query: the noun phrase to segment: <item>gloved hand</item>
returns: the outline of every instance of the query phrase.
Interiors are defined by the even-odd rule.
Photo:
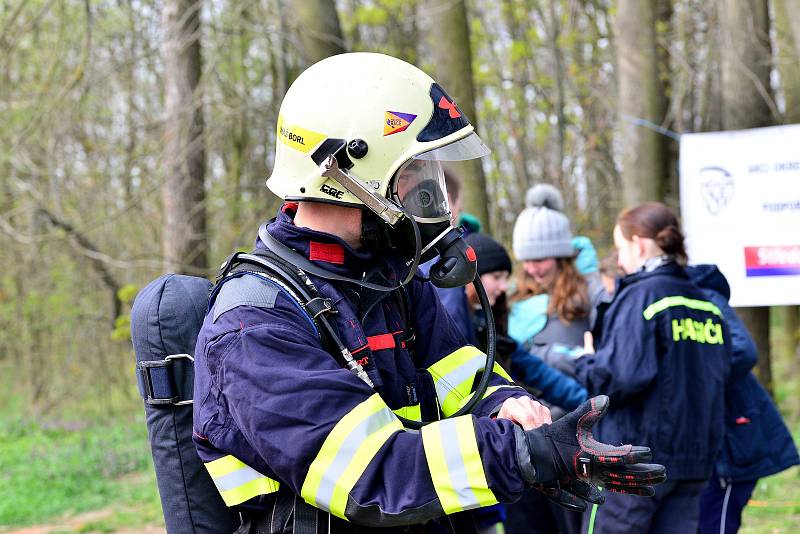
[[[661,465],[644,463],[652,459],[650,448],[628,445],[614,446],[598,442],[592,435],[591,428],[607,411],[609,404],[608,396],[599,396],[586,401],[577,409],[552,424],[546,425],[524,432],[535,472],[534,483],[547,487],[554,497],[553,486],[590,503],[601,501],[596,485],[612,491],[651,497],[654,493],[653,486],[666,481],[665,467]]]

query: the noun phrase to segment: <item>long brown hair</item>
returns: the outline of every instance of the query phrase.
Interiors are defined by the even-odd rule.
[[[569,323],[576,319],[589,316],[589,303],[588,288],[586,280],[578,271],[572,258],[556,258],[557,272],[550,295],[548,307],[548,313],[557,313],[562,322]],[[511,300],[514,302],[527,299],[532,296],[547,293],[547,289],[539,284],[523,269],[519,269],[517,276],[517,290]]]
[[[684,238],[677,215],[668,207],[658,202],[646,202],[635,207],[625,210],[618,216],[617,223],[623,236],[630,241],[634,235],[652,239],[665,253],[674,257],[678,263],[685,264],[687,260],[684,242]]]

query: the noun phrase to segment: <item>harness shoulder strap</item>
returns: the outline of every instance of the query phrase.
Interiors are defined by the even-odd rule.
[[[411,305],[406,286],[403,286],[393,293],[401,318],[403,330],[402,339],[402,346],[413,356],[414,352],[415,330],[411,313]]]
[[[269,251],[256,250],[251,253],[238,252],[231,255],[222,266],[219,271],[209,297],[209,309],[214,306],[214,322],[224,312],[241,305],[254,305],[264,307],[273,307],[277,296],[281,289],[292,298],[311,319],[324,344],[328,342],[326,338],[329,333],[320,316],[324,314],[334,314],[338,312],[330,299],[324,298],[302,272],[284,261]],[[266,278],[275,283],[278,287],[266,285],[244,275],[251,274]]]

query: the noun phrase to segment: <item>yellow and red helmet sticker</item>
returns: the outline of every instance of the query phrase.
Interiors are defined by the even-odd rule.
[[[385,111],[384,127],[384,131],[383,135],[386,136],[405,131],[418,116],[413,114],[390,111]]]
[[[279,116],[277,124],[277,138],[284,144],[303,153],[307,153],[314,149],[321,142],[326,138],[325,134],[320,133],[295,125],[289,125],[285,123],[282,116]]]

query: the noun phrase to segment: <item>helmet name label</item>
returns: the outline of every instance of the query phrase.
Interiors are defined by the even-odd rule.
[[[325,135],[296,125],[289,125],[285,123],[282,116],[279,116],[277,127],[277,138],[284,144],[294,149],[303,153],[308,153],[327,137]]]
[[[281,134],[290,141],[293,141],[298,143],[301,145],[305,146],[303,142],[303,137],[296,134],[285,128],[281,128]]]

